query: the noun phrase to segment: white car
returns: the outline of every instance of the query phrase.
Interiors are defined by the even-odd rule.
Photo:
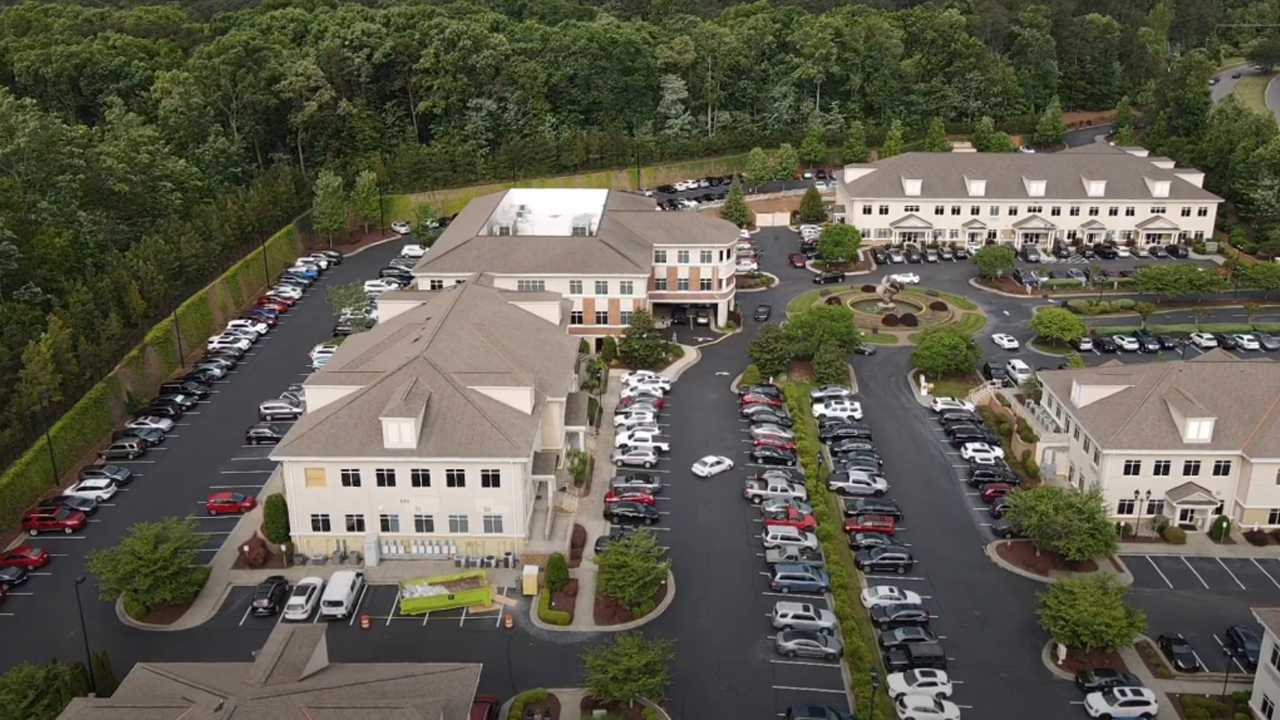
[[[238,349],[246,352],[250,348],[250,343],[247,339],[223,335],[219,335],[211,338],[206,342],[206,350]]]
[[[960,720],[960,711],[957,705],[947,700],[941,700],[929,695],[907,695],[896,699],[895,706],[898,717],[902,720]]]
[[[624,427],[629,429],[645,425],[656,425],[657,421],[657,417],[654,413],[646,412],[622,413],[614,417],[614,427]]]
[[[738,260],[735,266],[736,273],[753,273],[759,271],[759,264],[753,260]]]
[[[320,343],[311,349],[309,353],[309,359],[314,360],[321,356],[328,356],[334,354],[340,346],[335,343]]]
[[[1115,249],[1117,254],[1117,258],[1127,258],[1131,257],[1131,253],[1130,249],[1126,246],[1116,246]]]
[[[80,481],[62,492],[64,496],[71,496],[89,499],[98,502],[104,502],[112,498],[117,492],[116,483],[112,480],[104,478],[95,478]]]
[[[247,330],[252,332],[259,336],[266,334],[270,327],[265,323],[245,318],[239,318],[230,321],[227,325],[227,329],[238,329]]]
[[[619,433],[615,437],[615,447],[626,447],[635,445],[640,442],[645,442],[656,439],[659,434],[651,430],[629,429]]]
[[[271,295],[275,295],[286,299],[297,300],[301,298],[303,294],[302,289],[291,285],[276,285],[266,294]]]
[[[741,228],[739,234],[739,239],[750,240],[751,236],[750,232],[745,228]]]
[[[323,270],[327,270],[333,263],[333,259],[329,257],[317,252],[304,257],[303,260],[308,260],[315,263]]]
[[[858,470],[850,470],[846,472],[833,472],[828,477],[828,489],[841,495],[854,496],[866,496],[881,497],[887,492],[888,488],[887,480],[881,476]]]
[[[864,608],[870,608],[881,605],[904,604],[919,604],[923,601],[919,594],[893,586],[873,586],[865,589],[861,592],[860,598]]]
[[[632,385],[621,388],[620,397],[626,399],[638,395],[651,395],[664,396],[665,392],[657,385]]]
[[[409,224],[404,221],[396,221],[391,224],[392,231],[398,233],[396,234],[405,235],[410,234],[412,230]]]
[[[1148,248],[1144,246],[1138,246],[1134,251],[1134,256],[1141,258],[1145,258],[1150,257],[1150,252]]]
[[[259,338],[260,334],[253,330],[241,327],[234,327],[228,326],[220,333],[224,337],[239,338],[247,340],[251,343],[256,341]]]
[[[698,187],[696,181],[688,180],[681,180],[673,183],[673,187],[676,192],[681,192]]]
[[[1017,350],[1020,346],[1018,340],[1009,334],[998,333],[991,336],[992,341],[1001,348],[1008,350]]]
[[[421,258],[427,253],[427,248],[424,246],[416,244],[408,244],[403,246],[400,253],[400,257],[407,258]]]
[[[812,413],[815,418],[821,419],[836,418],[846,420],[861,420],[864,416],[859,402],[834,400],[829,402],[816,404],[812,407]]]
[[[1121,350],[1128,352],[1136,352],[1140,350],[1140,345],[1135,337],[1123,335],[1116,335],[1111,338]]]
[[[930,405],[933,411],[939,413],[950,410],[963,410],[971,412],[975,410],[974,404],[968,401],[959,399],[952,397],[935,397]]]
[[[1219,347],[1217,341],[1210,333],[1197,332],[1189,334],[1188,338],[1192,344],[1202,349]]]
[[[621,378],[624,383],[632,382],[638,378],[652,378],[670,384],[672,380],[668,377],[649,370],[636,370],[623,373]]]
[[[125,423],[124,427],[132,429],[156,429],[166,433],[171,431],[175,425],[171,419],[152,416],[141,416],[133,419]]]
[[[1158,698],[1154,692],[1148,689],[1139,687],[1116,687],[1086,695],[1084,702],[1084,710],[1091,718],[1154,718],[1158,713],[1159,707]]]
[[[996,446],[992,446],[986,443],[976,442],[961,445],[961,454],[962,458],[967,460],[982,455],[993,455],[998,458],[1004,458],[1004,451],[1002,447]]]
[[[641,389],[651,389],[663,394],[670,391],[671,387],[671,383],[665,380],[649,377],[639,377],[629,380],[623,380],[623,387]]]
[[[1239,349],[1244,350],[1261,350],[1259,342],[1253,335],[1245,333],[1232,335],[1238,344]]]
[[[894,699],[908,695],[926,695],[941,699],[951,697],[953,690],[953,686],[946,672],[942,670],[919,668],[900,673],[889,674],[886,678],[886,686],[887,694]]]
[[[889,276],[890,281],[905,285],[912,285],[920,283],[920,278],[918,274],[912,273],[897,273]]]
[[[720,456],[705,456],[693,464],[690,471],[696,476],[702,478],[706,478],[714,476],[733,468],[734,464],[732,460],[726,457]]]
[[[317,577],[306,577],[299,581],[294,586],[283,610],[283,619],[289,621],[305,621],[309,619],[320,599],[325,582],[323,578]]]
[[[396,290],[400,288],[399,284],[384,278],[366,281],[363,286],[366,294],[378,295],[392,290]]]
[[[653,467],[658,461],[657,453],[653,449],[643,448],[616,449],[611,455],[610,460],[616,467],[631,466],[640,466],[647,469]]]

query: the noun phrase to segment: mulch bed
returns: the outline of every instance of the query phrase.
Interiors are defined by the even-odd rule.
[[[625,623],[637,619],[628,608],[622,606],[615,600],[597,593],[595,597],[594,608],[594,619],[597,625],[615,625]],[[667,585],[665,581],[659,588],[654,597],[655,606],[661,605],[667,593]]]
[[[814,374],[812,364],[807,361],[793,361],[790,366],[787,375],[789,381],[796,382],[805,382],[814,380]]]
[[[153,608],[146,616],[136,619],[142,622],[158,625],[170,625],[183,617],[190,607],[190,603],[174,605],[164,605]]]
[[[579,524],[575,524],[571,534],[571,540],[569,564],[570,568],[576,568],[581,565],[583,553],[587,539],[587,532],[585,528]]]
[[[566,612],[572,620],[580,582],[576,579],[570,579],[568,582],[560,591],[552,593],[550,605],[551,609]]]
[[[1134,646],[1147,669],[1153,676],[1159,679],[1170,679],[1174,677],[1172,672],[1154,644],[1146,640],[1139,640]]]
[[[1074,674],[1081,670],[1108,668],[1126,672],[1130,671],[1118,653],[1095,650],[1087,653],[1080,649],[1074,648],[1068,648],[1068,652],[1063,664],[1059,667]],[[1056,664],[1056,646],[1051,656]]]
[[[1078,563],[1069,563],[1056,553],[1042,550],[1038,555],[1032,543],[1028,542],[1002,542],[997,545],[997,552],[1002,559],[1026,571],[1045,577],[1053,570],[1068,571],[1084,573],[1096,572],[1099,568],[1093,559]]]
[[[604,709],[610,718],[621,718],[627,720],[643,720],[644,706],[639,703],[632,706],[614,703],[603,703],[592,697],[588,696],[583,698],[580,704],[580,709],[583,717],[591,717],[594,710],[599,709]]]
[[[1260,530],[1256,532],[1252,531],[1247,531],[1243,533],[1244,539],[1252,545],[1260,547],[1277,542],[1277,538],[1273,535]]]

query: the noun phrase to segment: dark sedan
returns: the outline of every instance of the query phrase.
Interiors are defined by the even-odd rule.
[[[896,544],[892,537],[884,534],[876,533],[852,533],[848,535],[848,543],[851,549],[857,550],[868,549],[878,547],[883,547]]]
[[[616,523],[627,523],[648,525],[658,522],[660,515],[657,507],[636,502],[621,502],[604,505],[604,517]]]
[[[1116,342],[1109,337],[1097,337],[1094,344],[1096,349],[1100,352],[1113,354],[1118,352],[1119,348]]]
[[[1157,639],[1157,644],[1164,655],[1171,663],[1176,672],[1197,673],[1205,670],[1190,644],[1180,634],[1172,635],[1160,634]]]
[[[596,553],[599,554],[605,550],[611,543],[624,537],[634,532],[634,528],[624,527],[614,529],[610,534],[599,536],[595,542],[594,547]]]
[[[764,465],[778,465],[791,467],[796,465],[797,459],[795,452],[781,449],[771,446],[756,446],[752,448],[750,455],[752,462]]]
[[[921,605],[912,603],[898,603],[900,604],[877,605],[872,607],[870,611],[871,620],[879,629],[884,630],[910,626],[924,626],[929,623],[930,615]]]
[[[178,393],[166,393],[158,396],[151,403],[158,404],[162,403],[172,405],[179,408],[184,412],[192,411],[197,405],[199,400],[196,396]]]
[[[133,477],[133,472],[128,468],[117,465],[110,465],[94,464],[82,468],[78,474],[79,480],[100,479],[110,480],[119,485],[129,484]]]
[[[764,304],[758,306],[755,310],[753,317],[754,320],[758,322],[766,322],[770,319],[772,311],[771,305]]]
[[[1085,693],[1097,692],[1114,687],[1143,687],[1141,680],[1134,674],[1107,668],[1077,671],[1075,679],[1075,683],[1078,688]]]
[[[850,517],[870,514],[888,516],[898,520],[903,519],[903,513],[896,501],[885,499],[861,498],[848,498],[842,500],[844,517]]]
[[[39,501],[36,507],[41,509],[54,510],[61,508],[67,508],[71,510],[83,512],[87,516],[95,513],[98,507],[98,502],[90,498],[66,495],[59,495]]]
[[[883,265],[888,264],[888,257],[886,252],[881,248],[874,248],[871,252],[874,262],[878,265]]]
[[[1223,642],[1226,649],[1250,672],[1255,672],[1258,666],[1261,644],[1261,640],[1255,631],[1249,627],[1241,624],[1237,624],[1227,628]]]
[[[181,418],[183,414],[183,410],[179,406],[167,403],[156,402],[142,408],[135,413],[135,417],[149,416],[170,419],[175,421]]]
[[[196,382],[176,380],[163,383],[159,389],[160,395],[174,394],[178,394],[196,397],[198,399],[204,399],[211,393],[210,386]]]
[[[846,274],[841,271],[826,271],[818,274],[814,276],[812,282],[815,284],[831,284],[843,282],[846,278]]]
[[[995,519],[991,524],[990,528],[994,536],[1004,539],[1014,539],[1022,536],[1014,529],[1007,520],[999,519]]]
[[[1212,335],[1217,342],[1218,346],[1223,349],[1232,350],[1239,349],[1239,343],[1233,335],[1222,333],[1214,333]]]
[[[767,424],[774,424],[785,428],[789,428],[793,426],[793,421],[788,417],[778,413],[766,411],[760,411],[749,414],[748,418],[752,424],[756,425]]]
[[[288,426],[263,422],[252,426],[245,432],[245,443],[251,445],[268,444],[274,445],[280,442],[288,431]]]
[[[0,588],[8,589],[26,582],[29,576],[27,570],[21,567],[13,566],[0,568]]]

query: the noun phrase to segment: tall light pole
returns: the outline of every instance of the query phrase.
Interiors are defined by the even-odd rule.
[[[1223,645],[1222,650],[1223,656],[1225,660],[1225,672],[1221,696],[1224,700],[1227,696],[1227,687],[1230,675],[1230,668],[1233,658],[1230,649]]]
[[[80,626],[86,658],[86,667],[89,677],[90,691],[96,695],[96,682],[93,671],[91,653],[79,590],[81,585],[85,582],[86,577],[82,576],[75,579],[74,584],[74,588],[79,618]]]
[[[182,346],[182,341],[181,330],[175,308],[172,313],[172,319],[174,326],[177,345],[178,357],[181,368],[185,369],[185,359]]]
[[[59,484],[60,476],[50,432],[50,425],[47,413],[48,404],[52,397],[51,393],[46,392],[41,395],[41,416],[44,427],[44,431],[53,477],[52,483],[55,487]]]
[[[1140,533],[1140,525],[1142,517],[1142,508],[1140,490],[1135,489],[1133,492],[1133,498],[1138,511],[1138,515],[1134,530],[1135,539]]]
[[[880,679],[876,670],[873,667],[870,671],[872,690],[870,701],[869,720],[875,720],[875,705],[876,697],[880,683]]]

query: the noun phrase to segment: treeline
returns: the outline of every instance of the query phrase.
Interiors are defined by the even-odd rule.
[[[8,464],[40,428],[42,408],[54,417],[101,377],[159,316],[309,204],[314,179],[323,168],[351,183],[361,171],[374,171],[381,192],[410,191],[685,158],[798,141],[812,128],[837,147],[852,120],[861,121],[873,146],[896,119],[911,142],[935,119],[958,131],[989,115],[1000,130],[1027,131],[1056,97],[1066,110],[1111,108],[1126,94],[1141,108],[1159,104],[1172,59],[1203,45],[1210,62],[1255,40],[1252,29],[1209,36],[1218,23],[1269,22],[1268,0],[1052,0],[1039,4],[1016,0],[927,4],[890,0],[857,4],[819,0],[785,3],[679,2],[675,0],[480,0],[470,3],[207,0],[180,5],[25,3],[0,8],[0,463]]]

